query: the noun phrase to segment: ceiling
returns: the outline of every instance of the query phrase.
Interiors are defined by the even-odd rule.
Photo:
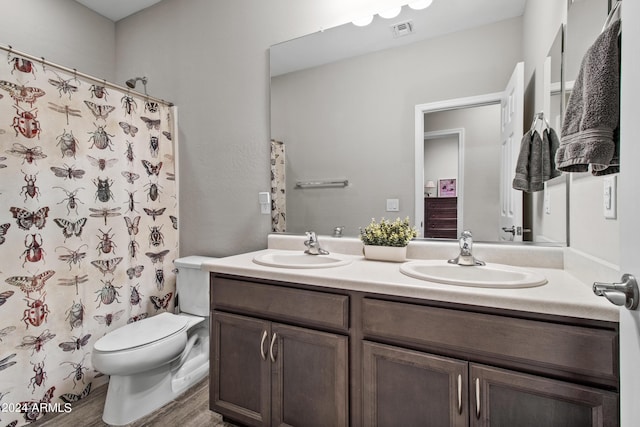
[[[514,15],[514,10],[523,11],[526,0],[493,0],[477,2],[477,0],[463,0],[459,1],[448,1],[447,13],[454,12],[458,15],[456,21],[464,27],[469,27],[463,23],[469,19],[473,21],[480,20],[491,20],[491,16],[495,17],[494,13],[501,16]],[[101,15],[110,19],[115,22],[162,1],[163,0],[74,0],[91,9]],[[449,21],[435,18],[434,22],[449,22]],[[435,0],[434,4],[443,3]]]
[[[162,0],[74,0],[91,9],[101,15],[115,22],[148,7],[160,2]]]
[[[522,15],[526,0],[436,0],[428,9],[421,11],[414,11],[405,6],[400,16],[391,20],[383,19],[377,16],[372,24],[366,27],[357,27],[353,25],[345,25],[275,46],[271,48],[272,62],[272,76],[325,63],[362,53],[410,43],[444,34],[494,22]],[[74,0],[115,22],[158,3],[163,0]],[[410,21],[414,31],[411,37],[395,38],[391,37],[390,29],[391,25],[403,22]],[[292,63],[288,63],[292,58],[296,59]]]
[[[358,27],[350,23],[318,32],[272,46],[270,52],[272,76],[303,69],[371,52],[400,46],[458,31],[489,24],[522,15],[525,8],[526,0],[436,0],[427,9],[416,11],[405,6],[397,17],[386,20],[377,15],[371,24],[365,27]],[[394,37],[392,25],[410,21],[413,31],[410,35],[403,37]]]

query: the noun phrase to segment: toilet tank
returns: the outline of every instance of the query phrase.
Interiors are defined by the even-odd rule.
[[[201,269],[203,262],[215,259],[214,258],[201,256],[189,256],[173,260],[178,270],[176,277],[176,290],[178,297],[178,301],[180,312],[188,313],[194,315],[208,317],[210,309],[209,295],[210,285],[209,279],[210,275],[209,271]]]

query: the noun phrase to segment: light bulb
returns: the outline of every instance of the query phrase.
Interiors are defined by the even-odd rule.
[[[410,3],[408,5],[411,9],[416,10],[421,10],[426,8],[430,6],[431,5],[433,0],[418,0]]]
[[[400,14],[402,7],[398,6],[381,12],[379,14],[382,18],[389,19],[394,18]]]
[[[361,27],[369,25],[373,20],[374,16],[373,15],[369,15],[352,21],[353,24]]]

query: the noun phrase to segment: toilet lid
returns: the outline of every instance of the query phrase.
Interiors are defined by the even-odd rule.
[[[110,332],[98,340],[94,345],[94,349],[103,352],[111,352],[129,349],[145,345],[163,339],[188,327],[189,322],[188,318],[165,312],[156,316],[144,319],[140,321],[127,324]]]

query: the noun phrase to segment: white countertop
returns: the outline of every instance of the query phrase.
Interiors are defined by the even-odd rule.
[[[413,278],[399,272],[400,263],[394,263],[366,260],[362,255],[340,254],[353,262],[347,265],[327,268],[308,268],[302,269],[273,267],[260,265],[252,261],[254,257],[264,252],[285,249],[280,247],[209,260],[202,264],[202,268],[213,272],[332,288],[456,303],[573,317],[618,322],[620,310],[605,299],[594,295],[590,284],[582,282],[561,268],[539,267],[526,266],[526,269],[543,274],[549,282],[545,285],[531,288],[507,289],[485,288],[441,284]]]

